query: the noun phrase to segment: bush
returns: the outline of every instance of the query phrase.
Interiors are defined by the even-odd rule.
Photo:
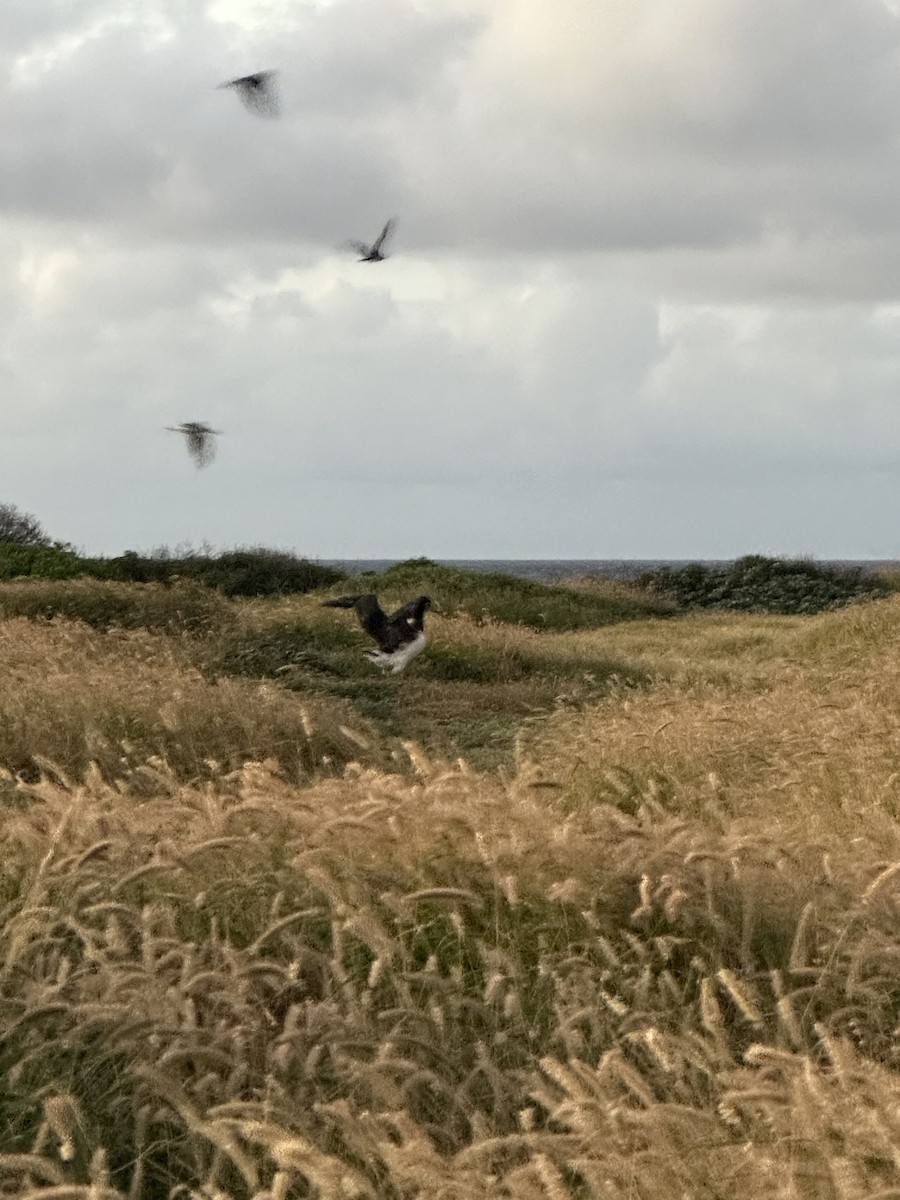
[[[189,554],[182,556],[153,555],[148,557],[129,551],[115,559],[83,560],[85,572],[98,577],[128,582],[167,582],[179,577],[194,579],[229,596],[264,596],[304,593],[333,585],[346,576],[339,570],[284,551],[269,550],[261,547],[246,547],[223,552],[217,555]]]
[[[857,600],[885,597],[892,589],[888,579],[864,572],[860,567],[831,566],[804,559],[793,560],[753,555],[742,557],[729,566],[712,566],[696,563],[675,569],[664,566],[639,576],[638,584],[656,593],[673,596],[682,609],[709,608],[789,614],[811,614],[834,609]]]
[[[480,624],[493,620],[537,629],[558,631],[600,627],[621,621],[668,615],[672,607],[658,596],[646,595],[619,582],[595,582],[589,589],[545,584],[497,572],[488,572],[441,565],[425,557],[400,563],[379,574],[367,574],[351,582],[355,590],[376,590],[387,605],[390,596],[400,603],[417,594],[428,594],[438,609],[446,614],[465,613]]]
[[[136,551],[127,551],[121,556],[110,559],[94,559],[85,561],[86,573],[98,578],[137,583],[164,582],[170,581],[174,572],[172,558],[139,555]]]
[[[292,593],[304,593],[333,585],[346,577],[342,571],[289,553],[257,547],[235,549],[209,559],[200,558],[189,560],[189,568],[183,572],[201,580],[209,586],[215,587],[228,596],[265,596]]]
[[[0,580],[7,580],[20,577],[33,577],[47,579],[69,579],[84,573],[83,561],[72,551],[57,547],[41,545],[29,545],[0,541]]]
[[[263,596],[304,593],[334,585],[346,576],[340,570],[285,552],[256,547],[240,548],[215,555],[200,554],[172,555],[165,553],[146,556],[130,550],[115,558],[81,557],[72,549],[62,546],[26,545],[0,542],[0,580],[27,577],[50,579],[66,579],[84,576],[112,582],[133,583],[169,583],[181,579],[191,579],[230,596]]]

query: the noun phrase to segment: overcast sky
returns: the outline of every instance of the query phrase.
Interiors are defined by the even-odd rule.
[[[900,557],[900,18],[888,0],[73,0],[4,0],[0,8],[3,136],[0,144],[0,408],[3,448],[0,500],[34,513],[52,536],[104,554],[178,544],[281,546],[318,557],[730,557],[753,551],[833,557]],[[281,70],[282,119],[257,119],[218,82],[271,66]],[[198,471],[169,425],[196,419],[222,430],[215,462]],[[390,214],[400,218],[388,261],[363,265],[340,246],[348,238],[372,239]]]

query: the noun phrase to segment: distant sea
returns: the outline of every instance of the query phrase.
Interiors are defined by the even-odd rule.
[[[518,577],[546,582],[558,579],[596,577],[629,581],[645,572],[663,567],[678,568],[697,563],[711,567],[724,567],[730,565],[735,559],[653,559],[649,560],[635,559],[586,560],[578,559],[506,559],[436,560],[444,565],[461,567],[474,570],[501,572]],[[364,572],[382,572],[402,559],[323,559],[325,563],[339,568],[352,575]],[[899,566],[896,560],[815,560],[823,564],[850,567],[858,566],[867,571]]]

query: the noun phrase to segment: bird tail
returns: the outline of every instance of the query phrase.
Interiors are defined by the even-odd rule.
[[[353,608],[360,597],[359,595],[350,595],[326,600],[322,602],[322,606],[340,608]]]

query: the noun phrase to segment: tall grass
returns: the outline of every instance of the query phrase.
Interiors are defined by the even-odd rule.
[[[0,614],[4,617],[27,617],[33,619],[70,618],[102,630],[114,627],[196,635],[218,632],[232,624],[232,611],[222,596],[195,582],[183,580],[166,587],[156,584],[126,584],[82,578],[60,581],[34,578],[0,583]]]
[[[0,995],[7,1014],[0,1068],[1,1179],[23,1191],[65,1186],[74,1194],[167,1195],[179,1184],[201,1195],[528,1196],[867,1195],[898,1186],[895,1058],[896,880],[899,875],[849,847],[834,847],[825,872],[821,847],[735,835],[715,817],[692,823],[671,815],[649,789],[631,816],[606,804],[574,814],[527,769],[505,786],[459,770],[434,769],[414,752],[419,781],[364,770],[300,791],[261,766],[248,766],[210,793],[183,789],[130,808],[95,776],[80,790],[46,782],[19,790],[22,804],[3,824],[6,904],[0,947]]]
[[[354,636],[311,602],[239,605],[220,640],[12,619],[0,623],[0,662],[16,712],[32,715],[55,696],[58,707],[23,738],[33,772],[7,772],[0,784],[0,1193],[28,1197],[387,1198],[624,1200],[866,1198],[900,1195],[898,1004],[900,841],[896,821],[900,601],[807,619],[717,615],[552,634],[460,618],[438,618],[433,646],[481,665],[482,679],[456,682],[474,708],[500,686],[518,686],[516,661],[570,689],[579,663],[613,661],[644,673],[630,685],[614,681],[519,720],[509,763],[488,773],[386,738],[352,699],[280,687],[273,649],[270,679],[216,676],[210,656],[241,647],[261,665],[267,634],[285,635],[292,613],[339,680]],[[149,718],[196,705],[194,759],[177,761],[180,719],[158,744],[138,744],[128,772],[91,760],[46,761],[65,752],[68,716],[80,702],[95,722],[102,696]],[[293,759],[303,720],[326,739],[301,770]],[[413,675],[371,683],[383,692],[428,682]]]
[[[334,770],[361,755],[359,739],[368,733],[371,749],[367,762],[384,764],[390,757],[378,747],[366,722],[345,702],[302,697],[254,680],[207,680],[190,662],[181,641],[141,630],[99,633],[78,622],[55,620],[42,626],[20,618],[0,623],[0,672],[5,682],[0,695],[0,769],[33,777],[41,761],[51,760],[66,777],[79,779],[93,761],[105,777],[134,792],[170,791],[172,781],[206,778],[255,759],[276,759],[292,779]]]

